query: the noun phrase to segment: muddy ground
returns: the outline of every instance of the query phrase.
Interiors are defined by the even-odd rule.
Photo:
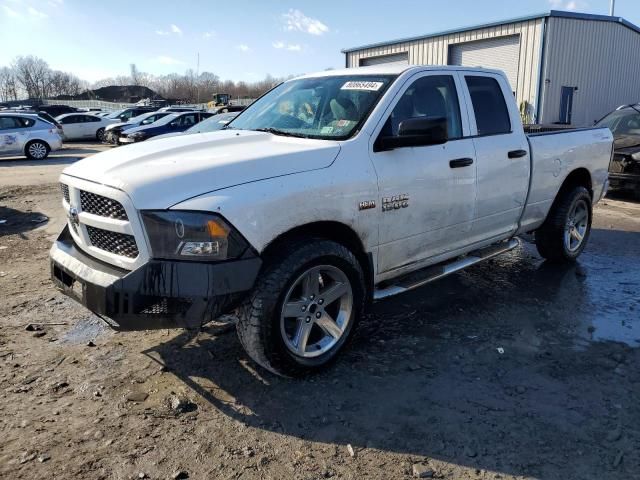
[[[301,382],[274,377],[250,362],[240,346],[232,326],[221,322],[198,332],[113,333],[92,315],[56,291],[49,282],[48,249],[63,220],[57,184],[0,188],[0,242],[0,477],[8,479],[171,479],[298,479],[343,478],[402,479],[417,476],[452,479],[640,479],[640,204],[624,199],[608,199],[597,208],[591,243],[577,266],[557,267],[543,263],[530,243],[503,257],[378,305],[362,325],[350,349],[330,371]],[[25,325],[39,323],[53,324],[26,331]]]

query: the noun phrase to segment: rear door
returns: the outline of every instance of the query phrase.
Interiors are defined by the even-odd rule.
[[[476,72],[465,72],[463,75],[471,125],[477,162],[477,194],[476,217],[473,225],[472,234],[474,241],[487,240],[496,237],[502,237],[510,232],[515,232],[525,202],[528,189],[530,172],[529,146],[523,131],[518,111],[509,85],[505,78],[499,75]]]
[[[387,111],[386,118],[373,133],[370,148],[370,155],[378,177],[379,190],[378,207],[380,211],[378,269],[380,273],[409,268],[424,260],[464,246],[473,221],[476,197],[476,170],[473,140],[469,136],[468,116],[463,114],[466,108],[458,75],[454,73],[422,72],[406,82]],[[436,118],[447,117],[449,139],[445,144],[402,148],[379,152],[374,151],[373,145],[378,136],[396,136],[401,121],[416,117]]]

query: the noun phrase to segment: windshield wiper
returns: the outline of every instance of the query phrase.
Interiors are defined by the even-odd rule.
[[[268,128],[258,128],[253,130],[256,131],[270,133],[276,135],[293,137],[302,138],[308,138],[306,135],[289,132],[270,127],[266,127]]]

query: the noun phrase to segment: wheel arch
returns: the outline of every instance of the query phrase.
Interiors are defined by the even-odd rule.
[[[348,248],[356,257],[363,271],[365,277],[368,303],[372,299],[374,282],[374,273],[373,258],[371,253],[367,252],[360,237],[354,229],[343,223],[335,221],[317,221],[297,226],[287,231],[280,234],[267,244],[261,253],[264,258],[268,258],[272,255],[277,252],[279,245],[285,242],[297,239],[310,238],[320,238],[334,241]]]
[[[585,187],[588,191],[593,201],[593,184],[591,174],[588,169],[581,167],[570,172],[565,178],[556,196],[556,200],[560,195],[560,194],[579,186]]]

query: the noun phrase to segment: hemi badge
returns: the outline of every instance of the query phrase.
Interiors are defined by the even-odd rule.
[[[367,200],[369,201],[365,201],[359,202],[358,206],[359,210],[361,210],[372,209],[376,207],[376,202],[373,200]]]

